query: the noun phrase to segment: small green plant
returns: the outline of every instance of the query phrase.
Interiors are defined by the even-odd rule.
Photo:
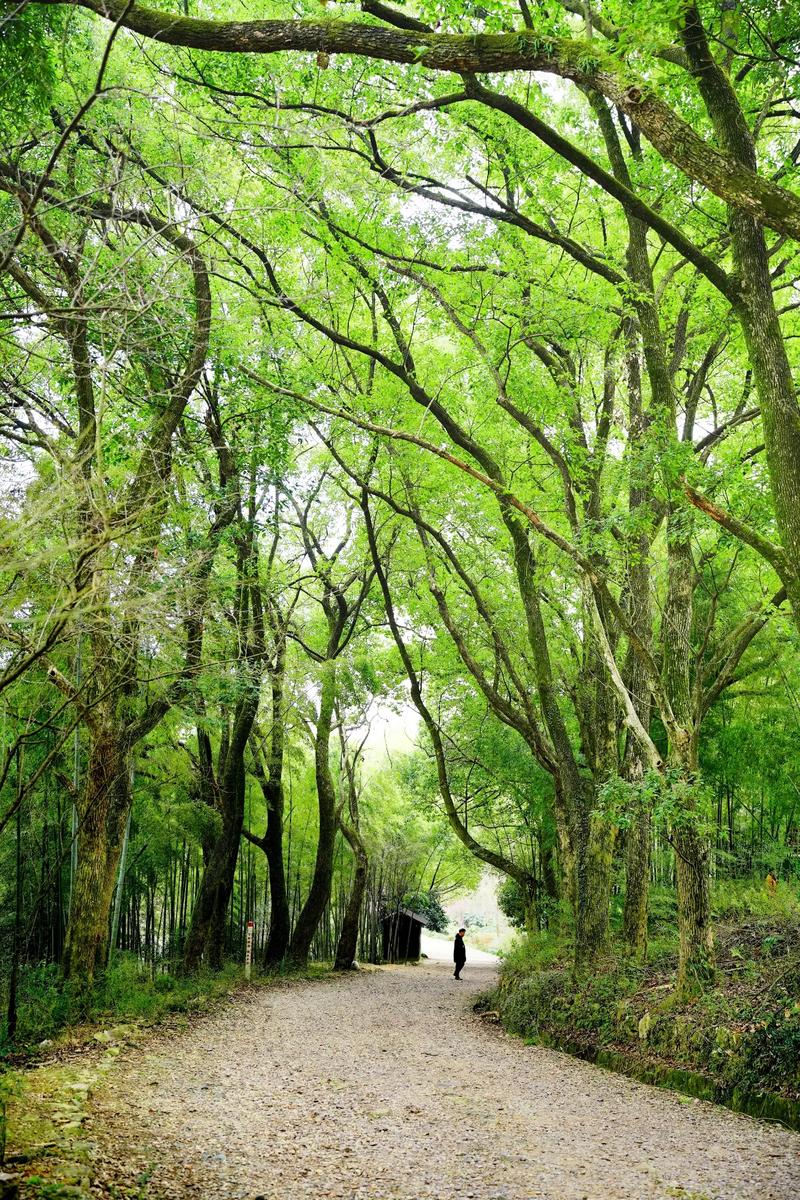
[[[99,977],[90,993],[62,984],[57,967],[48,964],[25,968],[20,975],[17,1036],[13,1048],[15,1052],[55,1038],[61,1030],[79,1025],[125,1021],[153,1022],[170,1012],[194,1010],[216,997],[227,994],[242,978],[239,964],[228,964],[218,973],[203,972],[180,978],[167,973],[152,974],[150,968],[143,968],[135,955],[119,955],[113,966]],[[4,1028],[0,1025],[0,1055],[11,1050]]]

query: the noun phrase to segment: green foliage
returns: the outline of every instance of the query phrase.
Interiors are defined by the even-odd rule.
[[[440,896],[434,891],[407,893],[403,899],[403,905],[425,917],[425,926],[433,932],[444,932],[448,925],[448,918],[441,903]]]
[[[0,22],[0,115],[6,131],[17,130],[31,123],[34,116],[46,119],[47,110],[54,97],[58,78],[57,57],[58,47],[66,26],[66,13],[56,8],[41,8],[22,5],[13,16],[3,16]]]
[[[153,972],[141,966],[135,955],[118,955],[113,966],[104,973],[91,993],[63,984],[55,965],[24,968],[20,976],[18,1030],[15,1048],[26,1047],[34,1050],[40,1041],[56,1038],[64,1030],[75,1026],[128,1021],[152,1023],[172,1012],[188,1012],[200,1009],[215,998],[227,995],[242,980],[241,966],[231,964],[218,974],[202,973],[183,978]],[[0,1026],[0,1056],[10,1049]]]
[[[775,1081],[782,1081],[785,1085],[800,1089],[800,1004],[795,1003],[772,1012],[765,1020],[759,1021],[744,1040],[737,1054],[736,1079],[742,1086],[755,1090],[761,1090],[775,1086]],[[800,980],[800,967],[796,974]]]
[[[556,784],[565,746],[586,790],[587,819],[620,831],[611,872],[611,928],[621,924],[624,840],[638,811],[651,812],[656,841],[650,927],[661,960],[673,953],[672,833],[690,824],[712,846],[719,917],[796,917],[798,633],[767,603],[779,584],[768,564],[686,502],[686,479],[774,542],[778,537],[751,353],[728,303],[667,239],[650,237],[649,278],[632,277],[628,219],[619,204],[506,116],[473,101],[431,108],[452,86],[417,64],[364,71],[344,58],[334,71],[297,56],[191,54],[160,44],[156,59],[122,33],[107,62],[107,89],[60,149],[61,132],[94,88],[108,26],[71,8],[26,6],[0,25],[0,108],[12,171],[0,193],[4,247],[19,226],[19,182],[49,177],[6,277],[0,367],[9,387],[0,425],[5,485],[0,496],[2,667],[55,632],[49,661],[75,684],[78,645],[90,698],[113,698],[119,723],[165,712],[135,747],[129,874],[122,892],[124,943],[175,969],[197,877],[222,824],[204,752],[222,766],[238,702],[258,691],[260,738],[270,740],[276,624],[287,618],[284,846],[294,916],[311,884],[319,825],[312,744],[330,609],[363,584],[363,605],[337,652],[337,728],[355,745],[371,720],[403,745],[364,751],[359,818],[376,902],[430,903],[430,922],[443,920],[430,887],[447,896],[476,882],[482,869],[451,825],[518,869],[557,879]],[[184,982],[121,957],[91,1000],[66,994],[47,965],[64,947],[73,769],[84,780],[91,732],[84,722],[25,797],[22,825],[25,986],[21,1032],[58,1027],[103,1003],[112,1011],[182,1002]],[[604,4],[614,37],[560,6],[532,6],[533,30],[502,1],[421,0],[413,12],[436,28],[489,48],[502,36],[518,48],[646,86],[700,132],[714,135],[693,78],[663,57],[684,11],[678,0]],[[698,744],[699,766],[626,780],[628,730],[599,650],[584,570],[586,555],[604,576],[607,643],[626,679],[636,656],[614,606],[634,612],[633,569],[646,567],[649,663]],[[753,11],[774,30],[780,56],[731,11],[720,39],[745,113],[759,116],[761,170],[790,187],[796,182],[792,105],[797,18],[757,0]],[[633,190],[725,270],[738,271],[722,201],[679,172],[627,123],[616,134]],[[23,736],[28,781],[77,711],[36,661],[5,694],[2,753]],[[505,78],[507,93],[608,169],[610,150],[583,92],[522,74]],[[359,503],[368,482],[379,547],[407,653],[441,736],[441,762],[410,704],[407,678],[371,568]],[[210,270],[212,309],[209,349],[166,447],[149,455],[198,333],[192,244]],[[244,920],[268,921],[264,856],[247,842],[234,888],[229,951],[240,955]],[[798,367],[798,312],[785,290],[798,275],[797,247],[781,241],[774,279],[791,367]],[[12,945],[15,848],[10,824],[0,831],[0,966],[6,970]],[[329,952],[352,874],[352,853],[337,839],[333,896],[316,951]],[[248,747],[243,791],[246,827],[260,837],[268,815]],[[652,686],[651,734],[666,761],[677,762],[665,707]],[[675,653],[676,551],[685,546],[691,588]],[[545,970],[569,956],[569,918],[561,913],[559,941],[533,944]],[[501,891],[502,909],[521,928],[526,900],[511,881]],[[232,476],[237,476],[237,518],[213,541]],[[245,583],[238,568],[251,521],[260,561]],[[782,880],[775,894],[727,880],[760,877],[770,866]],[[661,353],[671,360],[667,404],[650,369]],[[586,1020],[603,999],[588,988],[569,1019]],[[157,487],[143,504],[135,481],[157,461]],[[202,625],[200,662],[187,662],[186,633]],[[74,455],[84,425],[92,451],[78,472]],[[86,339],[86,366],[75,365],[76,328]],[[344,802],[344,773],[335,744],[330,758]],[[255,650],[253,632],[265,615],[267,647]]]
[[[623,965],[615,969],[596,972],[589,978],[576,983],[569,970],[564,967],[545,967],[546,960],[557,961],[553,947],[540,946],[533,952],[532,959],[537,965],[531,969],[531,957],[526,956],[529,966],[524,966],[519,954],[504,963],[503,974],[498,990],[488,1003],[498,1005],[504,1022],[511,1031],[523,1036],[536,1036],[543,1034],[575,1041],[589,1034],[601,1045],[613,1040],[617,1032],[617,1017],[629,997],[635,993],[640,979],[639,974]]]
[[[498,987],[483,1003],[498,1010],[505,1025],[520,1036],[540,1038],[593,1054],[599,1048],[612,1046],[631,1064],[676,1064],[714,1079],[723,1092],[773,1093],[795,1099],[800,1093],[799,1057],[800,1009],[795,998],[800,984],[800,952],[796,903],[763,912],[756,884],[724,882],[716,888],[715,905],[729,923],[723,927],[718,946],[719,968],[715,987],[685,1004],[670,987],[675,972],[677,935],[668,913],[675,908],[672,893],[662,889],[651,895],[651,910],[660,933],[650,943],[648,964],[643,968],[611,953],[588,978],[576,981],[569,967],[570,949],[568,937],[545,933],[519,940],[504,960]]]
[[[655,825],[668,830],[677,827],[695,826],[704,836],[710,832],[714,797],[711,787],[695,775],[689,775],[677,768],[670,768],[663,772],[647,771],[639,781],[633,782],[617,776],[609,778],[598,787],[599,812],[623,829],[630,823],[632,813],[641,805],[652,812]]]
[[[800,922],[800,896],[797,885],[780,881],[773,893],[763,881],[741,880],[718,880],[713,890],[712,899],[714,915],[721,920],[735,921],[752,917],[789,922]]]
[[[543,931],[518,937],[508,952],[504,955],[501,979],[501,986],[507,981],[523,978],[538,971],[547,971],[564,965],[569,959],[571,949],[569,937],[563,928],[557,932]]]
[[[504,880],[498,889],[497,898],[500,909],[508,919],[512,926],[520,929],[525,927],[527,911],[527,901],[524,891],[516,879],[509,877]]]

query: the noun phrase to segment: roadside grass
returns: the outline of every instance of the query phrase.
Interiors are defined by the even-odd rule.
[[[190,975],[180,975],[141,964],[135,954],[118,955],[113,966],[99,976],[93,988],[88,991],[65,984],[60,979],[58,967],[52,964],[28,966],[20,971],[17,1033],[13,1043],[9,1039],[5,1016],[0,1025],[0,1063],[10,1060],[17,1064],[57,1044],[79,1041],[97,1026],[123,1022],[151,1024],[172,1013],[200,1011],[245,985],[243,968],[239,964],[227,963],[220,972],[203,971]],[[251,986],[260,986],[284,978],[322,979],[330,970],[330,963],[312,963],[302,971],[281,969],[265,973],[254,969]]]
[[[675,992],[677,945],[673,896],[653,894],[647,964],[637,964],[625,956],[617,940],[589,979],[575,981],[571,971],[571,935],[568,927],[519,939],[505,959],[497,987],[484,1001],[485,1008],[497,1012],[506,1028],[518,1035],[575,1048],[589,1056],[598,1051],[620,1052],[632,1063],[706,1075],[723,1092],[782,1097],[795,1109],[800,1099],[800,906],[797,891],[785,882],[771,895],[761,885],[740,881],[721,885],[715,892],[717,971],[714,986],[686,1000]]]

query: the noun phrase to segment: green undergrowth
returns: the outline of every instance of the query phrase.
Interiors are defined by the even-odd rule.
[[[520,941],[506,958],[497,988],[482,1001],[482,1008],[495,1011],[507,1029],[515,1034],[582,1052],[611,1062],[616,1052],[654,1078],[695,1072],[709,1078],[719,1094],[780,1096],[794,1106],[800,1099],[800,909],[796,891],[784,883],[773,896],[759,887],[727,884],[715,894],[717,971],[714,986],[687,998],[676,993],[677,939],[667,896],[654,896],[648,964],[636,965],[616,945],[589,978],[576,982],[571,971],[569,935],[537,934]]]
[[[0,1063],[11,1058],[16,1062],[62,1043],[74,1043],[92,1035],[92,1028],[120,1022],[155,1023],[172,1013],[199,1012],[244,985],[243,969],[240,964],[228,963],[218,972],[203,971],[190,975],[179,975],[142,965],[135,955],[120,955],[113,966],[99,977],[90,991],[63,984],[55,964],[29,966],[20,972],[17,1033],[11,1044],[5,1019],[0,1025]],[[254,972],[251,987],[273,982],[281,978],[320,978],[329,972],[329,964],[312,963],[302,971],[277,970],[269,973]]]

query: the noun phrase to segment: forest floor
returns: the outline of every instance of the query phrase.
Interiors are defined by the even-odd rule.
[[[428,960],[417,966],[371,968],[327,981],[282,984],[245,993],[184,1029],[151,1032],[137,1045],[125,1047],[91,1090],[82,1135],[91,1150],[92,1193],[103,1196],[296,1200],[306,1197],[381,1200],[646,1200],[653,1198],[790,1200],[800,1189],[800,1137],[787,1130],[618,1076],[556,1052],[516,1040],[472,1011],[475,996],[494,982],[493,964],[468,963],[462,983],[453,981],[450,963]]]

